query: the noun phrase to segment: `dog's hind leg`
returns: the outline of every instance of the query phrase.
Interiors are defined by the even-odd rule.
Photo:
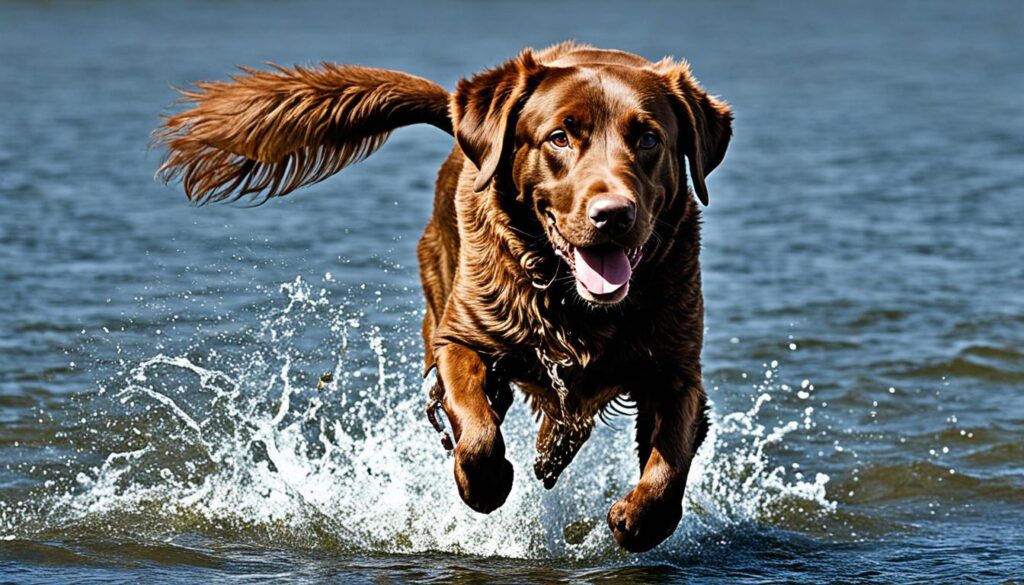
[[[545,413],[538,435],[536,445],[538,455],[534,464],[535,477],[543,482],[545,488],[550,489],[555,485],[559,476],[575,457],[579,450],[589,437],[593,428],[593,419],[566,421],[557,421]]]

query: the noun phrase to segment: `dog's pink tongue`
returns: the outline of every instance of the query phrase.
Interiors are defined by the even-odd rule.
[[[575,268],[576,278],[589,293],[604,295],[611,293],[619,289],[629,281],[632,270],[629,260],[624,249],[614,246],[603,246],[581,249],[575,248]]]

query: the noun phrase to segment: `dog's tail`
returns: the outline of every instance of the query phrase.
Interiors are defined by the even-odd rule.
[[[320,181],[375,152],[396,128],[417,123],[429,124],[453,134],[448,91],[432,81],[397,71],[325,63],[317,68],[286,68],[273,65],[274,71],[259,71],[245,68],[229,82],[204,82],[181,92],[190,109],[167,118],[154,133],[155,141],[166,146],[169,153],[156,175],[166,183],[180,179],[189,199],[200,204],[215,201],[235,201],[247,194],[265,200]]]

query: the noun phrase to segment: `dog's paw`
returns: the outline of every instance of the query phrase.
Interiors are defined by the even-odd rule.
[[[674,532],[682,516],[682,505],[681,498],[663,497],[655,497],[642,486],[638,486],[611,507],[608,514],[608,523],[611,531],[619,545],[625,550],[636,553],[648,551],[662,542]]]
[[[490,437],[475,437],[470,440],[464,435],[456,446],[454,472],[460,495],[465,503],[474,510],[481,513],[488,514],[504,504],[511,490],[514,472],[511,464],[504,456],[505,449],[502,437],[496,430]]]

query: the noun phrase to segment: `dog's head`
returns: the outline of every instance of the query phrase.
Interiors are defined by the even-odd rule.
[[[585,300],[598,304],[615,304],[627,297],[630,279],[662,215],[686,202],[678,198],[687,197],[686,167],[696,196],[707,205],[706,175],[721,162],[731,135],[731,113],[727,105],[708,95],[691,76],[687,65],[666,60],[655,64],[631,54],[566,44],[535,54],[528,50],[509,62],[459,83],[452,106],[456,137],[461,148],[479,170],[474,188],[482,192],[494,181],[511,186],[523,202],[531,206],[556,254],[563,256],[575,274],[577,291]]]

